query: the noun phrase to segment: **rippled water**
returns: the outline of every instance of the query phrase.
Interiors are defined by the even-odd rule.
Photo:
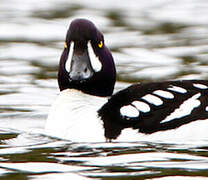
[[[118,73],[116,89],[121,89],[136,81],[143,82],[176,79],[208,79],[208,0],[154,0],[150,1],[138,0],[120,1],[122,0],[88,1],[81,0],[73,1],[61,0],[37,1],[1,0],[0,7],[0,140],[0,179],[105,179],[113,180],[120,179],[166,179],[204,178],[208,177],[208,140],[200,140],[199,142],[183,144],[177,143],[146,142],[124,143],[104,143],[80,144],[47,137],[41,135],[49,108],[58,92],[56,78],[58,61],[64,45],[65,34],[71,20],[78,17],[83,17],[92,20],[105,35],[106,43],[113,53]]]

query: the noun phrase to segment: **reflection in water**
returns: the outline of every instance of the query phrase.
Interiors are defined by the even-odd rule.
[[[71,179],[86,179],[82,176],[92,178],[113,179],[130,178],[156,178],[168,176],[207,177],[208,152],[207,145],[207,140],[201,140],[184,144],[177,143],[167,144],[159,142],[113,143],[76,144],[71,142],[51,138],[41,135],[49,108],[58,92],[56,79],[58,62],[64,45],[65,35],[70,21],[75,18],[80,17],[88,18],[96,24],[105,34],[106,43],[112,51],[116,64],[118,73],[116,90],[123,88],[133,82],[143,82],[176,79],[208,79],[207,71],[208,37],[208,16],[207,12],[208,4],[207,0],[194,0],[188,3],[184,0],[164,1],[156,1],[132,0],[124,2],[117,0],[113,2],[109,0],[103,1],[85,1],[81,0],[74,2],[63,0],[59,1],[55,0],[48,2],[25,1],[20,3],[16,0],[3,0],[0,5],[0,22],[1,26],[0,31],[0,129],[1,145],[0,152],[1,156],[0,169],[0,175],[6,179],[65,179],[71,177]]]

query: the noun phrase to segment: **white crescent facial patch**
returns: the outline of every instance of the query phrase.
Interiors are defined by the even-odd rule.
[[[70,72],[72,58],[74,50],[74,44],[73,40],[70,44],[69,54],[65,65],[65,68],[67,72]]]
[[[88,52],[90,59],[91,64],[94,71],[97,72],[101,70],[102,66],[102,65],[98,57],[94,52],[93,48],[90,41],[88,41]]]

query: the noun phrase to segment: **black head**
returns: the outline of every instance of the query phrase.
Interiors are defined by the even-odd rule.
[[[65,48],[63,52],[60,60],[58,77],[58,81],[60,90],[71,88],[77,89],[89,94],[99,96],[108,96],[112,95],[116,78],[116,72],[114,62],[111,53],[105,45],[103,36],[101,32],[97,29],[93,23],[85,19],[76,19],[71,23],[66,36]]]

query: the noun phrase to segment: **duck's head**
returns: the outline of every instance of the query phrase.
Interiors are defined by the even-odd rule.
[[[97,29],[93,23],[88,20],[84,19],[77,19],[72,21],[68,30],[65,43],[65,47],[60,60],[58,78],[59,87],[61,91],[68,88],[72,88],[80,90],[85,93],[97,96],[108,96],[112,95],[116,78],[116,72],[114,63],[113,58],[111,53],[105,45],[104,40],[103,34]]]

